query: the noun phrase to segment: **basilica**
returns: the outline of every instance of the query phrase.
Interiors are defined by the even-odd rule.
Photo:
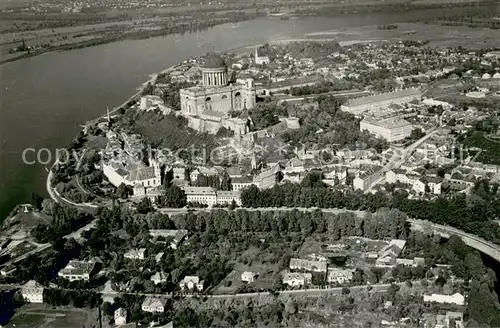
[[[230,111],[241,111],[245,109],[250,109],[255,106],[256,98],[255,84],[253,79],[239,79],[235,82],[230,82],[228,76],[228,69],[226,63],[220,56],[214,55],[210,55],[206,59],[202,68],[202,79],[201,84],[190,88],[180,90],[181,108],[181,114],[187,118],[190,127],[202,132],[216,133],[222,127],[229,129],[237,135],[241,135],[247,133],[247,121],[239,118],[232,118],[228,115]]]

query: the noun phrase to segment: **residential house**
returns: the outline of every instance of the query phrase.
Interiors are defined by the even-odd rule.
[[[430,295],[424,295],[423,297],[423,301],[425,302],[432,303],[453,304],[460,305],[464,305],[465,303],[465,298],[462,294],[458,293],[456,293],[452,295],[434,294]]]
[[[287,285],[291,287],[303,286],[311,283],[312,279],[312,274],[310,273],[292,273],[290,272],[286,274],[285,275],[282,282]]]
[[[186,171],[185,167],[181,166],[174,166],[172,169],[173,175],[173,179],[176,180],[185,180]]]
[[[246,271],[242,273],[241,277],[241,281],[249,283],[253,282],[258,274],[253,272],[247,271]]]
[[[328,283],[332,284],[334,283],[343,284],[348,282],[352,280],[353,278],[354,269],[329,268],[328,271],[327,279]]]
[[[181,290],[185,290],[185,289],[189,290],[193,290],[195,289],[199,291],[202,291],[204,286],[203,287],[204,281],[202,280],[197,276],[185,276],[179,283]]]
[[[167,303],[165,299],[156,298],[152,297],[147,297],[142,304],[142,311],[146,312],[155,313],[162,313],[165,311],[165,307]]]
[[[225,170],[228,175],[231,179],[240,178],[242,178],[243,177],[242,172],[240,168],[241,167],[235,166],[231,166],[233,167],[230,167]]]
[[[396,260],[396,264],[408,267],[412,267],[423,266],[425,265],[425,259],[421,257],[416,257],[413,259],[401,259],[397,258]]]
[[[155,285],[163,283],[167,281],[167,275],[163,272],[157,272],[152,276],[151,276],[150,280],[154,282]]]
[[[309,259],[291,258],[289,266],[290,270],[300,270],[316,272],[326,272],[327,270],[327,262],[321,259]]]
[[[114,322],[115,326],[119,326],[127,324],[127,310],[124,308],[120,308],[114,311]]]
[[[463,316],[463,312],[457,312],[449,311],[444,315],[437,315],[436,318],[436,324],[433,328],[464,328]]]
[[[443,179],[436,177],[426,176],[414,181],[413,180],[412,189],[414,190],[418,193],[422,193],[428,192],[432,193],[436,195],[440,195],[442,190],[442,185]]]
[[[210,176],[218,176],[218,171],[214,168],[210,168],[201,166],[197,168],[190,173],[190,181],[193,183],[197,181],[199,176],[199,175]]]
[[[142,248],[138,249],[134,249],[130,250],[124,254],[124,258],[128,259],[137,260],[144,260],[146,256],[146,248]]]
[[[74,281],[83,280],[87,281],[91,278],[94,273],[96,266],[96,261],[83,261],[71,260],[66,266],[66,267],[59,271],[58,274],[59,277],[67,279],[70,281]]]
[[[380,167],[377,166],[357,176],[353,181],[353,186],[354,190],[361,189],[359,190],[365,191],[369,189],[375,181],[379,180],[383,175],[383,172]]]
[[[293,159],[289,160],[283,171],[285,174],[288,173],[300,173],[305,171],[304,162],[301,160],[297,158],[291,158]]]
[[[159,252],[157,255],[156,253],[155,260],[158,264],[159,263],[163,257],[164,256],[164,252]]]
[[[339,166],[340,167],[337,167],[325,169],[323,171],[324,178],[327,180],[333,180],[337,179],[341,182],[345,180],[347,176],[347,167],[343,167]]]
[[[427,184],[430,190],[430,192],[436,195],[440,195],[442,191],[442,185],[443,179],[438,177],[428,177],[430,176],[426,177]]]
[[[29,303],[43,303],[43,295],[44,287],[34,280],[31,280],[22,286],[21,290],[21,294],[24,300]]]
[[[407,179],[406,175],[407,171],[403,169],[400,169],[396,168],[386,172],[386,182],[389,183],[395,183],[397,182],[406,183],[406,179]]]
[[[383,248],[379,254],[379,256],[376,261],[377,265],[381,266],[390,265],[396,265],[396,260],[405,247],[406,241],[404,240],[393,239],[388,245]]]
[[[177,249],[182,242],[187,238],[188,231],[187,230],[179,229],[181,230],[173,229],[150,229],[149,234],[152,238],[156,238],[156,239],[160,237],[165,238],[173,238],[169,246],[173,249]]]

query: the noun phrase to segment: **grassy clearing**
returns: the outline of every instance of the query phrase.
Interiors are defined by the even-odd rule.
[[[20,313],[13,318],[6,327],[39,327],[43,326],[46,320],[45,316],[41,314],[32,314]]]
[[[59,309],[39,308],[39,304],[32,304],[23,309],[22,311],[17,313],[8,324],[6,327],[11,328],[31,328],[35,327],[52,328],[89,327],[97,324],[97,322],[90,313],[89,311],[81,309]]]

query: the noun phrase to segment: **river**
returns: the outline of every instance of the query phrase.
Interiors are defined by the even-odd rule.
[[[45,185],[46,169],[55,158],[48,158],[48,151],[42,151],[40,159],[48,164],[37,163],[32,165],[23,163],[22,154],[25,149],[32,148],[36,150],[47,149],[53,154],[56,148],[65,147],[75,136],[83,123],[104,113],[107,106],[114,107],[126,100],[149,75],[188,58],[201,55],[209,51],[234,49],[271,40],[293,38],[308,33],[358,26],[403,22],[421,16],[442,15],[444,10],[428,10],[415,12],[393,13],[379,13],[329,18],[311,18],[295,20],[282,20],[274,18],[261,18],[240,23],[237,27],[226,25],[215,27],[205,31],[140,40],[129,40],[77,50],[47,53],[36,57],[21,60],[0,66],[0,222],[17,203],[30,202],[33,192],[46,196]],[[32,162],[36,156],[31,151],[27,159]]]

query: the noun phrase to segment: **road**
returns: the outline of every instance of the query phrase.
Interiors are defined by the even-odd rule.
[[[449,238],[451,235],[455,235],[461,238],[465,244],[491,257],[500,263],[500,246],[491,242],[485,240],[472,234],[467,233],[463,231],[449,226],[441,225],[426,221],[413,219],[406,220],[409,222],[414,230],[424,231],[428,229],[432,230],[434,234],[438,234],[445,238]]]
[[[52,185],[51,183],[54,175],[53,170],[59,162],[56,160],[50,170],[49,169],[46,181],[46,189],[49,195],[54,202],[59,203],[65,204],[86,212],[94,213],[98,206],[90,203],[76,203],[69,200],[61,196],[57,191]]]
[[[430,223],[426,223],[426,227],[430,225],[434,233],[447,237],[452,234],[459,236],[466,244],[486,254],[500,262],[500,246],[482,239],[478,237],[455,228]],[[47,179],[47,190],[55,202],[63,202],[78,209],[93,213],[98,206],[89,204],[76,204],[62,197],[51,187],[50,182],[52,170]],[[183,214],[190,212],[208,212],[216,210],[229,210],[222,208],[195,208],[191,209],[183,208],[163,208],[157,210],[162,213],[170,215]],[[286,211],[297,210],[303,212],[309,212],[317,210],[319,208],[295,208],[283,207],[279,208],[275,207],[267,208],[238,208],[249,211],[259,211],[263,212],[270,211]],[[336,208],[330,209],[319,209],[323,212],[337,214],[345,212],[349,212],[353,213],[359,217],[363,217],[366,213],[365,211],[355,211]],[[78,239],[82,232],[90,229],[95,226],[95,220],[84,227],[64,237]],[[418,220],[408,219],[414,229],[421,230],[422,223],[417,224]],[[422,138],[407,149],[415,148],[426,139]],[[402,165],[403,158],[395,164]],[[430,132],[426,137],[430,137]],[[38,249],[36,252],[42,251]],[[436,131],[431,132],[435,133]]]
[[[257,297],[274,295],[272,292],[258,292],[250,293],[228,294],[206,295],[208,294],[191,294],[169,293],[160,294],[150,293],[140,293],[109,291],[98,291],[102,296],[102,298],[112,298],[124,295],[131,295],[147,297],[167,298],[178,297],[196,297],[212,299],[228,299],[248,297]],[[304,294],[311,297],[324,295],[326,293],[341,294],[344,287],[335,287],[333,288],[317,288],[307,289],[287,290],[279,291],[279,295],[285,296],[288,295],[299,295]],[[364,285],[347,287],[352,291],[361,291],[371,286],[371,292],[385,292],[392,284],[373,284],[371,285]],[[0,288],[18,289],[22,287],[22,285],[16,284],[0,284]],[[83,290],[79,289],[57,288],[57,289],[66,291]],[[401,286],[406,285],[406,282],[400,282],[395,284]],[[419,281],[412,281],[413,285],[421,283]],[[97,292],[93,289],[87,289],[87,291]]]
[[[236,208],[235,210],[239,209],[244,210],[251,212],[257,211],[261,212],[276,211],[288,211],[297,210],[301,212],[312,212],[318,210],[320,210],[325,213],[329,213],[338,214],[348,212],[356,214],[359,217],[364,217],[367,211],[360,211],[341,209],[337,208],[321,209],[314,207],[309,208],[299,207],[295,208],[287,207],[261,207],[257,208]],[[190,209],[182,208],[178,209],[174,208],[163,208],[157,210],[164,214],[172,215],[179,214],[184,214],[190,212],[198,213],[199,212],[209,212],[219,210],[230,210],[226,208],[194,208]]]
[[[387,164],[381,169],[381,176],[377,179],[372,182],[369,187],[365,191],[365,193],[370,193],[373,187],[378,184],[382,182],[385,178],[385,174],[384,173],[389,171],[393,169],[399,168],[411,155],[416,149],[419,146],[429,138],[435,134],[440,129],[436,128],[432,128],[434,129],[429,130],[426,135],[404,149],[400,150],[400,154],[394,154]]]

